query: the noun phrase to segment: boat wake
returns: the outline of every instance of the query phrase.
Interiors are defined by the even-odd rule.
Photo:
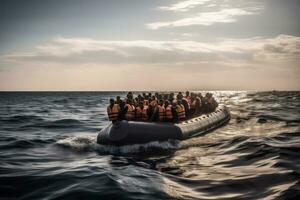
[[[57,141],[56,143],[61,146],[74,150],[79,151],[95,151],[100,154],[126,155],[135,154],[160,154],[169,153],[181,148],[180,141],[176,140],[160,141],[155,141],[144,144],[125,145],[121,146],[106,145],[96,144],[96,136],[72,136]]]

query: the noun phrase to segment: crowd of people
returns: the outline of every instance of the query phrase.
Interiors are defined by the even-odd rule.
[[[138,121],[166,122],[174,122],[174,123],[195,117],[205,113],[211,112],[215,110],[218,104],[211,93],[207,93],[203,97],[201,93],[195,93],[186,91],[184,96],[180,91],[175,97],[175,93],[156,93],[152,95],[152,93],[146,93],[138,94],[135,98],[132,92],[129,92],[123,100],[119,95],[114,99],[110,99],[110,104],[107,108],[108,117],[110,121],[115,122],[119,120]]]

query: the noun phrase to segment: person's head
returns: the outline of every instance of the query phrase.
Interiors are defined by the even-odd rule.
[[[163,97],[164,100],[167,100],[168,98],[168,94],[164,94]]]
[[[120,98],[121,100],[120,96],[116,96],[116,101],[119,102],[120,102]]]
[[[164,103],[165,107],[166,107],[171,103],[167,100],[165,100]]]
[[[164,102],[161,98],[159,101],[159,105],[162,106],[163,106]]]
[[[140,108],[143,108],[143,104],[144,105],[142,101],[140,101],[138,105]]]
[[[124,108],[125,104],[125,101],[124,101],[120,99],[120,103],[119,104],[121,108]]]
[[[139,94],[137,98],[138,98],[138,101],[142,101],[143,99],[142,95]]]
[[[182,99],[182,95],[178,94],[177,94],[176,98],[179,100],[181,100]]]
[[[133,102],[132,99],[128,98],[127,101],[128,104],[132,105]]]
[[[175,107],[178,105],[176,100],[172,101],[172,106]]]
[[[185,95],[186,93],[186,96],[189,96],[190,92],[189,94],[189,91],[186,91]]]
[[[129,99],[133,99],[133,95],[132,92],[128,92],[127,97]]]
[[[115,101],[112,97],[110,100],[110,105],[116,104],[115,103]]]
[[[209,97],[209,93],[206,93],[205,97]]]
[[[151,98],[152,102],[154,100],[156,100],[156,96],[152,96]]]
[[[144,100],[143,104],[145,105],[143,106],[148,106],[149,105],[149,101],[148,100]]]

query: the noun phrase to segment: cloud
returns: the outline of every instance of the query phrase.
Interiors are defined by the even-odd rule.
[[[220,38],[212,43],[187,40],[179,41],[156,41],[152,40],[116,41],[97,40],[88,38],[73,38],[57,37],[45,44],[40,44],[30,52],[13,53],[0,56],[0,67],[7,69],[0,73],[0,89],[5,90],[97,90],[107,89],[124,90],[135,88],[141,90],[155,90],[159,89],[174,90],[190,88],[199,89],[280,89],[299,89],[300,37],[288,35],[279,35],[275,37],[269,38],[260,37],[237,39]],[[160,72],[155,75],[155,81],[148,82],[153,76],[153,72]],[[178,83],[178,77],[186,81]]]
[[[196,25],[201,26],[210,26],[217,23],[232,23],[237,21],[239,16],[254,15],[259,14],[262,9],[264,9],[264,2],[256,0],[242,1],[244,0],[230,0],[232,1],[224,0],[184,0],[168,6],[164,6],[158,7],[159,10],[164,11],[170,11],[174,12],[174,13],[190,11],[186,13],[184,14],[180,13],[179,15],[180,19],[173,20],[169,21],[161,21],[153,22],[145,24],[148,29],[156,30],[161,28],[168,27],[183,27]],[[191,11],[189,10],[194,8],[198,8]]]
[[[213,12],[208,12],[200,13],[195,16],[174,21],[163,22],[159,22],[149,23],[145,26],[149,29],[155,30],[160,28],[167,27],[179,27],[195,25],[209,26],[214,24],[217,23],[230,23],[235,22],[237,21],[236,17],[239,16],[248,15],[252,15],[256,13],[249,11],[248,11],[238,8],[233,8],[229,9],[223,9],[219,11]]]
[[[184,63],[211,62],[235,63],[236,66],[241,62],[248,62],[252,64],[256,62],[272,62],[280,60],[299,60],[300,48],[300,37],[285,35],[280,35],[273,38],[264,38],[260,37],[241,39],[219,39],[212,43],[201,42],[188,40],[164,41],[144,40],[122,41],[116,41],[96,40],[88,38],[73,38],[55,37],[52,41],[45,44],[38,45],[34,51],[25,53],[14,53],[1,56],[1,61],[12,62],[48,62],[71,63],[138,63],[136,64],[153,63]]]
[[[213,1],[211,0],[184,0],[186,1],[181,1],[177,3],[173,4],[169,6],[165,6],[159,7],[160,10],[173,11],[179,11],[184,12],[182,11],[187,11],[197,6],[206,4],[207,3]]]

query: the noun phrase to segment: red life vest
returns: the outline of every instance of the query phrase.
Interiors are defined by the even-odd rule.
[[[164,121],[165,117],[165,108],[162,106],[158,105],[159,117],[159,121]]]
[[[180,120],[184,120],[185,118],[185,110],[183,105],[178,105],[177,104],[176,109],[178,115],[178,119]]]
[[[148,116],[147,112],[148,110],[148,106],[144,106],[142,112],[142,121],[147,121],[148,120]]]
[[[128,120],[133,120],[135,117],[135,109],[133,105],[128,104],[124,105],[127,106],[128,110],[127,108],[127,111],[125,115],[125,119]]]
[[[173,118],[172,110],[172,106],[170,105],[168,105],[165,109],[165,118],[168,120],[172,120]]]
[[[118,104],[114,104],[112,108],[111,108],[110,104],[107,108],[107,110],[108,116],[110,121],[116,121],[118,118],[119,113],[120,109],[119,105]]]

